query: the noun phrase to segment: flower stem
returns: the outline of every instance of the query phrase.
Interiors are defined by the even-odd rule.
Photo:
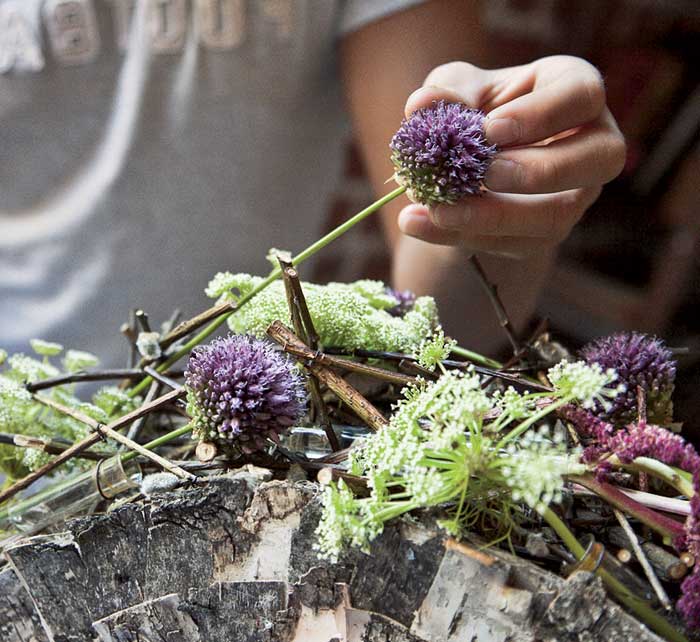
[[[519,436],[538,421],[557,409],[565,405],[571,401],[571,397],[566,397],[556,401],[540,410],[521,423],[508,433],[499,441],[495,447],[496,451],[500,450],[505,444]]]
[[[638,472],[646,472],[664,481],[671,486],[690,499],[695,495],[695,490],[691,481],[686,479],[678,473],[676,469],[655,459],[644,457],[635,458],[630,464],[622,464],[616,457],[612,457],[608,460],[615,465],[620,465],[624,468],[634,470]]]
[[[675,642],[688,642],[687,638],[668,623],[664,618],[660,616],[649,606],[647,602],[632,594],[625,585],[618,580],[604,568],[599,567],[596,573],[615,597],[635,614],[641,620],[665,639]],[[543,513],[543,517],[559,536],[577,560],[583,559],[585,552],[583,547],[565,524],[551,509],[547,508]]]
[[[499,362],[467,349],[459,346],[455,346],[451,349],[451,353],[458,355],[478,364],[494,369],[501,369],[503,364]]]
[[[680,522],[660,514],[629,497],[613,486],[605,482],[599,481],[591,475],[578,476],[570,475],[568,479],[592,491],[620,510],[636,518],[664,537],[674,538],[684,534],[684,527]]]
[[[193,348],[207,338],[215,331],[234,313],[282,275],[281,267],[276,267],[266,278],[247,294],[239,299],[232,308],[213,321],[187,342],[157,368],[161,371],[166,370],[189,352]],[[296,255],[292,260],[292,265],[299,265],[349,230],[366,217],[376,212],[382,207],[405,192],[406,187],[398,187],[349,219]],[[129,391],[130,397],[138,394],[150,384],[151,377],[146,377]]]

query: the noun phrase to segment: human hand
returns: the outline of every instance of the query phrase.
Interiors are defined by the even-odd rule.
[[[566,238],[573,226],[599,195],[603,184],[616,177],[625,165],[625,142],[606,104],[605,89],[599,72],[583,59],[569,56],[552,56],[521,66],[487,71],[461,61],[438,66],[427,77],[423,87],[411,94],[405,106],[406,116],[439,100],[462,103],[483,110],[487,115],[484,126],[487,141],[500,149],[484,179],[486,190],[481,197],[466,198],[453,205],[440,205],[433,209],[415,203],[404,208],[399,215],[399,227],[406,234],[431,243],[449,245],[463,245],[470,250],[515,257],[524,257],[554,246]]]

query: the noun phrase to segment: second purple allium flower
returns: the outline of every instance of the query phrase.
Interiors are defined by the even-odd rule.
[[[214,340],[210,345],[195,348],[190,357],[185,374],[187,390],[188,412],[192,418],[193,432],[196,437],[227,443],[237,442],[245,451],[264,448],[267,438],[274,440],[296,422],[305,410],[306,396],[304,382],[292,361],[268,342],[244,335],[234,335]]]
[[[406,187],[409,198],[417,202],[431,206],[440,203],[452,204],[466,196],[478,194],[481,188],[481,183],[496,151],[496,147],[488,144],[483,133],[484,112],[469,108],[462,104],[439,101],[428,107],[418,110],[408,119],[404,120],[390,143],[395,170],[395,180],[401,185]]]
[[[615,334],[592,342],[583,348],[581,355],[589,363],[599,363],[604,369],[612,368],[617,372],[619,382],[625,385],[626,391],[620,394],[613,400],[610,409],[596,408],[595,414],[617,425],[624,425],[636,420],[638,411],[637,388],[641,387],[644,392],[648,419],[651,423],[664,424],[672,419],[672,400],[676,371],[676,365],[671,352],[660,339],[640,333],[632,332]]]

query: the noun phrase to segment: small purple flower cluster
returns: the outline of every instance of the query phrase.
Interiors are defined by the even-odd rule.
[[[466,196],[478,194],[485,174],[496,152],[496,147],[488,144],[483,133],[484,112],[469,108],[462,104],[439,101],[428,107],[418,110],[403,122],[391,141],[392,159],[396,169],[395,178],[399,184],[406,187],[409,198],[417,202],[431,206],[441,203],[453,204]]]
[[[626,386],[626,391],[617,395],[610,408],[606,409],[599,405],[594,411],[596,415],[616,425],[625,425],[637,419],[638,409],[637,392],[640,387],[644,393],[648,418],[652,423],[665,424],[672,419],[672,400],[676,371],[676,365],[671,352],[660,339],[639,333],[619,333],[593,341],[582,349],[581,356],[588,363],[598,363],[604,369],[612,368],[618,373],[618,381]]]
[[[387,293],[398,301],[397,305],[391,308],[387,309],[387,312],[393,316],[398,317],[402,317],[413,308],[415,302],[417,297],[411,290],[403,290],[403,291],[388,287],[387,289]]]
[[[225,443],[236,442],[246,451],[264,448],[268,438],[274,440],[298,420],[305,410],[306,398],[305,385],[293,362],[268,342],[243,335],[235,335],[215,340],[209,345],[196,348],[191,354],[185,373],[187,391],[188,411],[192,419],[194,434],[201,439],[212,439]]]

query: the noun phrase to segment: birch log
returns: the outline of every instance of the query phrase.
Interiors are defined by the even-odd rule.
[[[137,642],[507,642],[584,642],[619,640],[655,642],[659,639],[608,599],[597,577],[579,573],[567,581],[504,552],[461,544],[420,523],[396,522],[373,543],[370,554],[350,550],[336,565],[319,559],[313,547],[320,510],[317,487],[310,483],[262,482],[246,474],[214,478],[206,485],[156,495],[143,502],[121,506],[109,514],[74,520],[65,533],[29,538],[12,545],[4,552],[16,579],[29,590],[24,603],[30,606],[22,622],[31,622],[38,642],[42,623],[47,639],[56,642]],[[0,583],[0,606],[10,603],[18,585]],[[20,637],[0,627],[0,641],[27,642],[31,637]]]

